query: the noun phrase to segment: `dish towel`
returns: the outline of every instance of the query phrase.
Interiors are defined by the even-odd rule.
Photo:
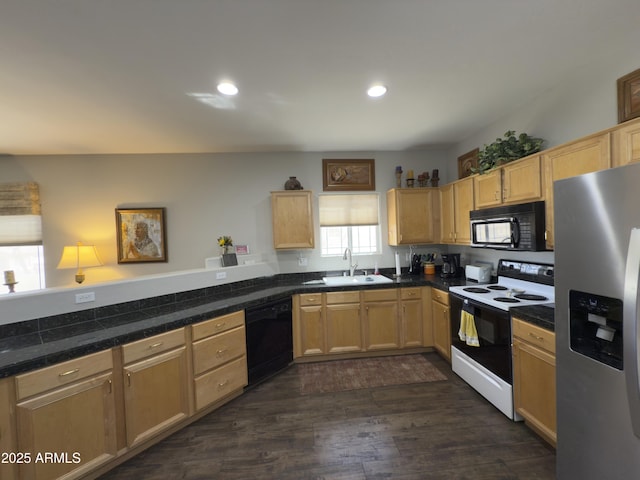
[[[478,347],[480,346],[473,313],[469,312],[464,307],[461,311],[460,324],[459,332],[458,333],[460,340],[464,342],[468,345]]]

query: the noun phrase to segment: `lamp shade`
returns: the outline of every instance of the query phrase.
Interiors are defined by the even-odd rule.
[[[73,268],[78,269],[75,278],[77,283],[83,283],[85,276],[82,270],[84,268],[91,267],[102,266],[103,264],[98,255],[95,246],[91,245],[83,245],[80,241],[76,246],[65,246],[60,260],[57,269],[69,269]]]

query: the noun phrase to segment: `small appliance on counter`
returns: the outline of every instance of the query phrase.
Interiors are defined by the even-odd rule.
[[[490,282],[491,278],[491,265],[485,264],[478,264],[474,265],[467,265],[465,268],[465,275],[467,280],[471,280],[480,283],[486,283]]]
[[[460,254],[443,254],[441,255],[443,262],[441,277],[444,278],[454,278],[462,276],[464,269],[460,265]]]

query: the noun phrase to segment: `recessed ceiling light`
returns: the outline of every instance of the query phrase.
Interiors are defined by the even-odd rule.
[[[387,88],[383,85],[374,85],[367,90],[367,94],[371,97],[378,97],[382,96],[387,92]]]
[[[227,82],[223,82],[219,84],[218,83],[217,90],[221,93],[227,95],[235,95],[238,93],[238,89],[234,84]]]

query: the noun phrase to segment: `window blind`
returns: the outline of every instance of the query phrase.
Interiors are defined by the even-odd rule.
[[[38,184],[33,182],[25,183],[8,183],[0,184],[0,246],[33,245],[42,245],[41,210]]]
[[[320,226],[354,226],[375,225],[379,225],[379,202],[378,193],[373,194],[323,194],[319,195],[319,216]]]

